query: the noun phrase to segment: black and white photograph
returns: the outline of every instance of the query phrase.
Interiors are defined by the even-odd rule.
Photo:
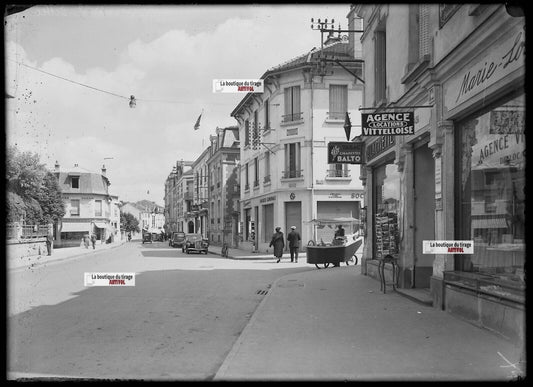
[[[429,381],[456,382],[518,382],[526,379],[526,53],[526,9],[523,3],[314,3],[4,4],[4,60],[6,381],[17,382],[182,382],[378,382]]]

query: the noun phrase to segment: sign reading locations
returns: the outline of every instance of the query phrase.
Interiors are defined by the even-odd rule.
[[[84,286],[135,286],[135,273],[84,273]]]
[[[474,254],[474,244],[472,240],[453,240],[449,241],[433,240],[423,240],[423,254]]]
[[[328,164],[363,164],[363,142],[329,142],[328,145]]]
[[[414,116],[413,112],[403,112],[401,113],[362,113],[362,135],[367,136],[403,135],[407,135],[414,134],[415,130],[414,123]]]

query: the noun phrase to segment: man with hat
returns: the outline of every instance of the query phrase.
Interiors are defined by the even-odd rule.
[[[301,238],[299,233],[296,230],[296,226],[291,226],[291,232],[288,234],[287,239],[288,241],[291,258],[291,262],[298,262],[298,251]]]

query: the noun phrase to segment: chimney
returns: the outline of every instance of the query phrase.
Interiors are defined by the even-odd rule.
[[[77,162],[76,164],[75,162],[74,167],[77,168],[78,166]]]
[[[60,172],[60,166],[57,160],[56,159],[55,166],[55,172]]]
[[[102,170],[102,175],[105,176],[106,176],[106,169],[105,165],[102,165],[102,169],[101,172]]]

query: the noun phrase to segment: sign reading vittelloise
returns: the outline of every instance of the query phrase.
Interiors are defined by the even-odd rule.
[[[400,113],[362,113],[362,136],[405,135],[414,134],[415,130],[414,123],[414,112],[402,112]]]
[[[328,142],[328,164],[363,164],[363,142]]]

